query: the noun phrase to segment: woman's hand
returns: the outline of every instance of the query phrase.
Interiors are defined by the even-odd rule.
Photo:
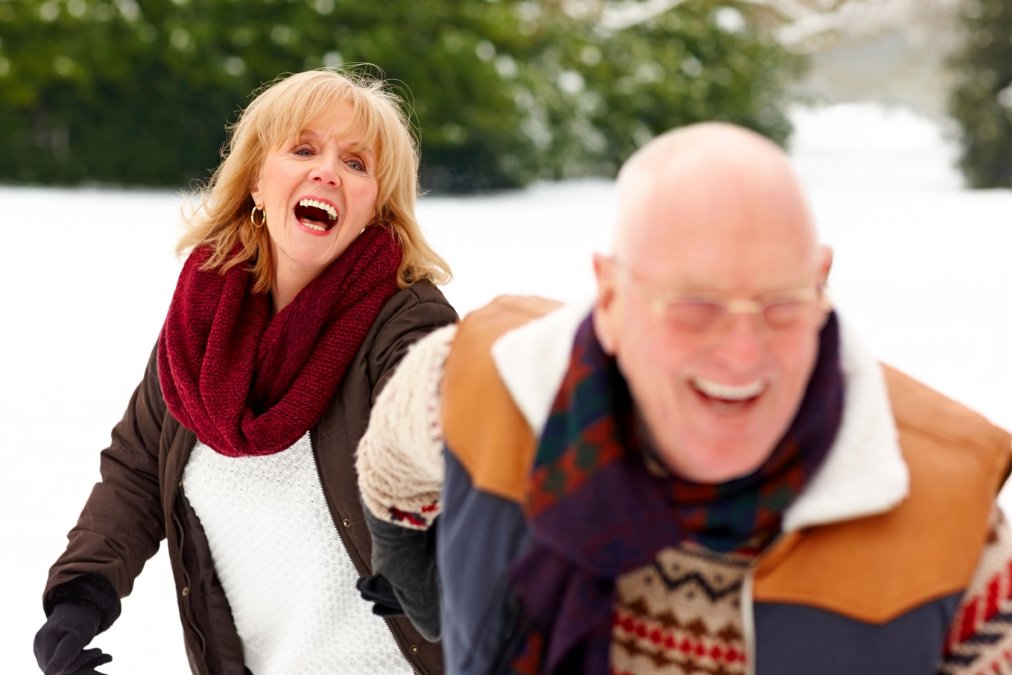
[[[40,669],[47,675],[101,675],[95,668],[111,661],[112,657],[103,653],[99,648],[85,649],[95,636],[100,625],[100,613],[90,605],[63,603],[55,606],[47,621],[37,633],[34,640],[34,651]]]

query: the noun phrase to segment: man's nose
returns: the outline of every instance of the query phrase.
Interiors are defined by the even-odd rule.
[[[753,311],[737,311],[728,313],[721,340],[720,353],[729,366],[749,367],[757,362],[763,353],[762,322],[761,314]]]

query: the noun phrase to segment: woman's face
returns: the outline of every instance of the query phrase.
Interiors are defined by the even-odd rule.
[[[345,251],[351,243],[375,216],[378,187],[374,173],[375,155],[371,149],[363,149],[359,132],[347,126],[352,114],[350,104],[344,103],[310,120],[298,136],[286,139],[267,154],[252,196],[256,203],[264,208],[275,267],[275,303],[282,297],[290,299]]]

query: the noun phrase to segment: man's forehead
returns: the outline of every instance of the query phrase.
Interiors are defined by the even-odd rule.
[[[720,237],[782,240],[790,248],[792,240],[807,248],[815,245],[815,234],[807,206],[785,154],[769,141],[750,132],[725,125],[713,127],[662,137],[632,158],[619,176],[615,253],[628,256],[630,248],[679,247],[720,243]]]
[[[618,183],[619,190],[623,191],[642,186],[652,192],[664,194],[671,190],[693,187],[697,183],[711,183],[722,178],[749,177],[756,179],[781,178],[790,173],[785,153],[768,139],[745,129],[725,124],[701,124],[660,136],[632,156],[620,173]]]

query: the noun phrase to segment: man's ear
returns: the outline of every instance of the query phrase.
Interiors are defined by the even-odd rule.
[[[617,345],[617,308],[615,288],[615,268],[614,261],[609,257],[595,252],[593,259],[593,265],[597,288],[596,297],[592,315],[593,325],[597,338],[603,349],[609,356],[614,356]]]
[[[833,252],[832,248],[826,245],[820,245],[817,251],[818,260],[817,265],[818,283],[820,288],[825,289],[827,283],[833,260]],[[824,310],[822,320],[820,323],[820,329],[824,326],[829,317],[832,308],[831,299],[826,295],[823,296]]]
[[[818,263],[819,285],[824,287],[827,283],[829,274],[832,266],[834,254],[832,248],[827,245],[820,245],[817,252],[818,258]]]

